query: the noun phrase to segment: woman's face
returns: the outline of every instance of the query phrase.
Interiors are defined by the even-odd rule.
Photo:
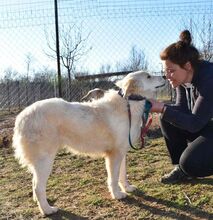
[[[193,74],[193,72],[192,67],[190,62],[187,62],[182,69],[178,64],[175,64],[169,60],[165,60],[164,62],[163,60],[163,66],[165,71],[165,75],[172,87],[175,88],[180,85],[184,83],[186,83],[191,82]]]

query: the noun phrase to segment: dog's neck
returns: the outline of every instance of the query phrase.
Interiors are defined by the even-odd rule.
[[[146,100],[146,97],[136,94],[132,94],[128,96],[127,99],[130,100],[135,101],[139,101]],[[118,92],[119,95],[124,98],[124,94],[121,88]]]
[[[148,119],[149,113],[152,106],[151,102],[150,101],[146,99],[146,97],[140,95],[134,94],[129,95],[128,97],[124,97],[124,93],[123,92],[121,88],[118,92],[118,96],[119,95],[127,100],[128,115],[129,123],[129,144],[133,150],[138,150],[144,147],[144,136],[146,133],[152,121],[153,120],[149,120],[149,122]],[[138,127],[141,127],[141,147],[139,148],[134,146],[131,137],[131,125],[133,120],[131,119],[136,118],[135,123],[138,123],[138,126],[136,125]],[[136,111],[133,110],[134,114],[131,113],[130,102],[128,101],[144,101],[141,103],[144,103],[142,108],[142,112],[138,111],[138,106]],[[133,106],[138,104],[142,102],[132,102]],[[138,117],[142,117],[140,121]],[[148,121],[148,123],[147,125],[147,121]],[[141,126],[142,123],[142,128]]]
[[[128,106],[129,104],[128,100],[129,101],[142,101],[144,100],[145,102],[142,115],[145,117],[145,121],[147,121],[150,110],[152,106],[151,102],[145,97],[140,95],[134,94],[129,95],[127,98],[125,98],[127,100]],[[123,99],[124,97],[124,93],[123,92],[121,88],[118,92],[119,96],[120,95]],[[138,111],[134,111],[135,113]]]

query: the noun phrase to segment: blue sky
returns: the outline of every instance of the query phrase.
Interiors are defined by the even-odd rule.
[[[123,63],[127,62],[131,48],[136,45],[139,48],[144,51],[148,60],[150,71],[159,71],[160,67],[159,52],[169,44],[177,40],[180,31],[190,24],[190,18],[198,26],[202,25],[204,15],[212,20],[213,8],[213,1],[191,0],[176,0],[172,1],[166,0],[161,1],[157,0],[146,1],[140,0],[87,0],[59,0],[59,18],[60,24],[65,26],[73,23],[82,24],[83,30],[82,34],[84,38],[89,32],[90,34],[86,44],[93,49],[76,64],[78,71],[88,71],[91,73],[98,73],[101,66],[108,64],[115,68],[117,63]],[[32,72],[41,69],[45,66],[56,70],[56,64],[46,56],[47,46],[44,31],[45,29],[50,35],[54,30],[54,6],[52,0],[1,0],[0,5],[0,45],[1,49],[0,60],[0,71],[2,72],[9,67],[13,68],[23,74],[26,72],[26,55],[30,53],[33,58],[30,66]],[[199,40],[197,34],[197,29],[194,32],[194,38],[197,44]]]

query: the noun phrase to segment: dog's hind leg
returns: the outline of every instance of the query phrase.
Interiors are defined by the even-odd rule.
[[[120,152],[116,151],[114,151],[108,153],[105,158],[107,172],[108,174],[108,187],[111,194],[112,198],[117,199],[121,199],[126,197],[126,193],[122,192],[118,184],[120,167],[123,156]]]
[[[127,192],[132,192],[137,188],[133,185],[130,185],[127,178],[126,167],[126,156],[124,156],[123,160],[122,160],[120,169],[119,182],[120,188],[121,186],[122,191]]]
[[[33,175],[34,187],[34,194],[38,204],[40,210],[43,215],[47,215],[52,214],[58,211],[58,208],[54,207],[52,207],[48,204],[46,196],[46,186],[48,178],[51,172],[54,158],[55,155],[51,157],[52,156],[48,155],[38,160],[34,167],[33,168],[34,170]]]

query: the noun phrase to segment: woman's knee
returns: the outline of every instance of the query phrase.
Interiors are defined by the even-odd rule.
[[[188,152],[186,152],[184,151],[180,158],[179,163],[179,165],[183,172],[189,176],[194,177],[201,177],[205,176],[203,171],[201,158],[199,158],[191,152],[191,154]]]
[[[192,142],[191,142],[183,152],[180,158],[179,163],[180,166],[183,171],[190,176],[199,177],[203,177],[213,175],[213,159],[212,161],[213,147],[212,149],[213,142],[212,138],[208,137],[205,137],[205,135],[203,135],[198,137]]]
[[[193,167],[191,162],[189,162],[191,161],[186,159],[185,157],[183,160],[181,156],[179,163],[179,165],[182,171],[189,176],[196,176],[194,173],[195,168]]]
[[[168,122],[164,120],[160,117],[159,119],[161,131],[163,135],[164,136],[168,136],[168,131],[172,129],[171,127],[173,126]]]
[[[166,121],[160,116],[159,119],[161,129],[164,129],[168,127],[169,126],[171,126],[169,125],[171,124]]]
[[[160,117],[160,125],[161,131],[164,137],[165,137],[169,140],[180,140],[185,139],[185,135],[183,131],[183,130],[180,129],[176,127],[170,123],[164,120]]]

